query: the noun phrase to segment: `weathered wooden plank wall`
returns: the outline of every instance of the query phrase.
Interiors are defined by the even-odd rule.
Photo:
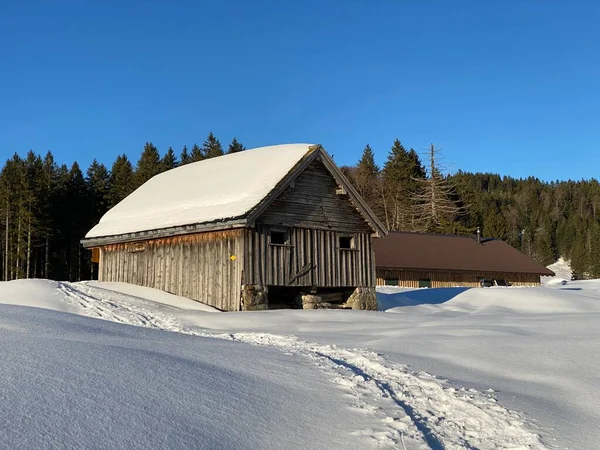
[[[340,191],[336,181],[320,161],[314,161],[296,179],[260,216],[254,230],[247,230],[244,275],[244,283],[272,286],[335,287],[373,287],[375,283],[375,271],[371,237],[373,230],[344,193]],[[274,244],[270,238],[270,230],[281,230],[287,234],[286,244]],[[341,236],[353,239],[353,249],[340,249],[339,240]]]
[[[298,177],[278,198],[273,201],[261,216],[259,222],[263,224],[305,228],[333,230],[352,233],[357,232],[372,233],[370,226],[345,194],[337,194],[339,187],[333,177],[320,161],[314,161]]]
[[[287,244],[272,244],[270,237],[271,226],[258,225],[255,230],[246,230],[247,237],[243,283],[271,286],[338,287],[371,287],[375,285],[374,260],[370,234],[364,233],[351,233],[313,229],[291,228],[286,230],[289,236]],[[340,249],[339,244],[340,236],[353,238],[353,249]]]
[[[239,229],[201,233],[129,243],[108,245],[101,248],[101,261],[99,269],[99,280],[104,281],[118,281],[156,288],[202,302],[223,310],[236,311],[240,309],[241,287],[244,251],[244,231]]]
[[[504,273],[480,272],[481,273],[463,272],[403,270],[377,268],[377,285],[385,285],[387,279],[388,283],[396,279],[398,286],[415,288],[419,287],[419,279],[427,279],[431,280],[431,287],[453,287],[457,286],[472,287],[480,287],[480,278],[491,280],[496,279],[502,279],[507,281],[514,286],[540,286],[540,277],[532,274]]]

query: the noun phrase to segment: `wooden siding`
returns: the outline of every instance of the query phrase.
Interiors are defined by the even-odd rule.
[[[348,195],[335,193],[340,189],[334,178],[321,161],[315,160],[305,169],[283,193],[273,201],[256,222],[261,224],[314,229],[323,229],[350,232],[373,233],[371,227],[349,200]]]
[[[323,230],[319,229],[273,227],[258,224],[255,230],[247,230],[244,275],[243,283],[271,286],[340,287],[371,287],[375,286],[374,259],[370,233],[353,233]],[[270,233],[272,229],[286,231],[288,236],[287,243],[282,245],[272,244],[270,240]],[[353,238],[353,249],[339,249],[339,236]]]
[[[127,243],[102,246],[99,270],[99,280],[125,282],[158,289],[203,302],[222,310],[235,311],[240,310],[241,286],[243,259],[244,230],[239,229],[217,232],[209,232]]]
[[[385,285],[387,280],[398,280],[397,285],[402,287],[419,288],[419,280],[428,279],[432,281],[430,287],[454,287],[458,286],[471,287],[480,287],[480,279],[484,278],[487,280],[499,279],[508,281],[513,286],[540,286],[540,278],[538,275],[514,273],[502,273],[484,272],[476,273],[472,272],[448,271],[429,271],[409,270],[387,269],[377,268],[377,285]]]

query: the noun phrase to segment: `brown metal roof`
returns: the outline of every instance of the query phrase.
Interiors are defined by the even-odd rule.
[[[553,272],[503,241],[494,239],[483,239],[479,243],[475,237],[464,236],[398,232],[390,232],[386,237],[373,240],[377,268],[384,268],[466,271],[473,272],[492,272],[517,273],[553,276]]]

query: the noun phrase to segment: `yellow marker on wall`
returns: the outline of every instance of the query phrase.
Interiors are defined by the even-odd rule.
[[[234,255],[231,255],[230,258],[231,261],[234,261],[238,258]]]

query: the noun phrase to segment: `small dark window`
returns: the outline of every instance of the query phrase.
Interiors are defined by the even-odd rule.
[[[494,285],[493,280],[489,279],[481,279],[480,282],[481,287],[490,287]]]
[[[270,233],[270,243],[274,245],[284,245],[287,243],[288,239],[288,234],[286,231],[278,230],[271,230]]]
[[[348,236],[343,236],[339,237],[339,248],[342,249],[352,249],[353,247],[353,238]]]
[[[385,285],[388,286],[398,286],[398,279],[385,279]]]
[[[431,279],[419,279],[419,288],[427,288],[431,287]]]

